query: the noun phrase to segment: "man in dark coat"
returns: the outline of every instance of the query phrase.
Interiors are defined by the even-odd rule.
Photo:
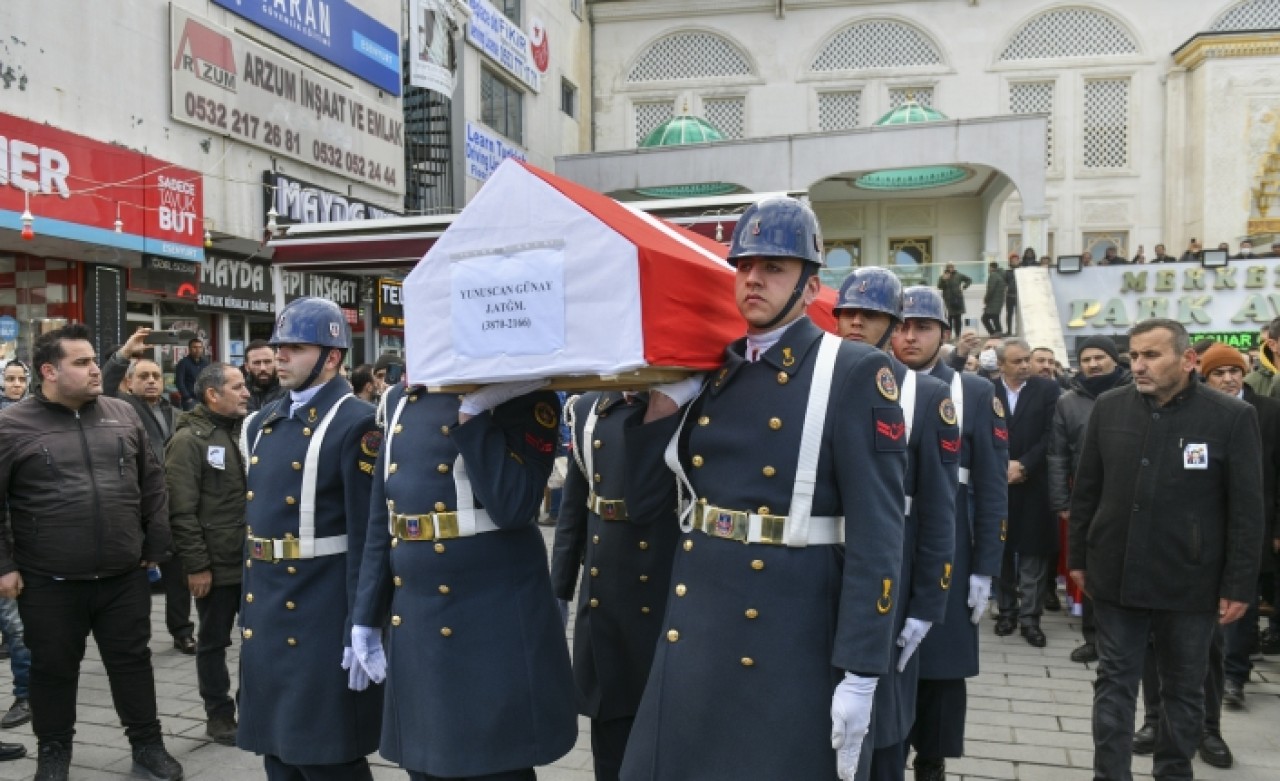
[[[625,445],[625,428],[643,421],[650,395],[609,391],[584,394],[570,404],[571,452],[556,532],[551,577],[557,597],[564,601],[566,613],[582,570],[588,573],[581,583],[573,641],[573,668],[579,712],[591,719],[591,738],[595,776],[598,781],[616,781],[662,628],[669,591],[670,575],[680,531],[673,505],[656,517],[634,515],[624,501],[628,468]]]
[[[1001,334],[1000,317],[1004,306],[1008,283],[997,262],[993,261],[989,264],[987,283],[984,298],[984,307],[981,321],[990,336],[997,336]]]
[[[1068,561],[1073,581],[1094,600],[1099,661],[1093,704],[1094,766],[1096,778],[1129,778],[1137,691],[1148,639],[1153,642],[1164,703],[1155,748],[1154,775],[1159,778],[1192,778],[1191,758],[1202,736],[1204,721],[1204,679],[1215,628],[1241,619],[1255,593],[1264,523],[1261,445],[1256,414],[1246,402],[1208,388],[1195,379],[1196,356],[1184,327],[1177,321],[1159,318],[1144,321],[1130,330],[1130,354],[1134,383],[1102,394],[1090,415],[1072,494]]]
[[[1011,635],[1017,627],[1028,643],[1035,647],[1044,647],[1046,640],[1039,624],[1058,546],[1056,519],[1049,506],[1049,481],[1046,455],[1052,430],[1053,412],[1061,390],[1055,381],[1032,375],[1030,346],[1024,339],[1006,339],[997,352],[1001,375],[994,380],[997,416],[1007,415],[1009,439],[1009,527],[997,593],[1000,612],[995,629],[996,635]]]
[[[964,293],[971,284],[971,278],[956,270],[954,264],[947,263],[939,279],[937,287],[941,292],[947,311],[947,315],[952,331],[958,333],[963,326],[963,316],[966,310]]]
[[[1077,358],[1081,372],[1071,380],[1071,388],[1058,399],[1055,408],[1048,457],[1050,504],[1062,523],[1068,522],[1071,488],[1089,415],[1098,396],[1132,380],[1128,370],[1119,364],[1119,353],[1111,337],[1093,336],[1081,341],[1077,347]],[[1070,657],[1073,662],[1084,663],[1097,661],[1092,602],[1087,596],[1083,596],[1082,632],[1085,643],[1072,651]]]
[[[180,392],[182,410],[191,410],[198,401],[195,391],[195,382],[200,372],[209,365],[210,360],[205,354],[205,343],[199,338],[194,338],[188,341],[188,353],[175,364],[175,384]]]

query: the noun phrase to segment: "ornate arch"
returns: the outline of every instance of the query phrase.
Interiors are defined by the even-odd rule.
[[[1249,30],[1280,29],[1280,0],[1243,0],[1220,14],[1208,29],[1213,32]]]
[[[1008,40],[997,56],[998,62],[1134,55],[1141,53],[1138,41],[1128,25],[1106,11],[1091,6],[1073,5],[1050,9],[1037,14],[1022,23]]]
[[[631,84],[637,83],[755,76],[755,71],[751,59],[741,47],[718,33],[702,30],[683,30],[663,35],[644,48],[625,71],[624,82]]]
[[[816,72],[865,70],[941,66],[946,64],[942,51],[936,40],[925,31],[906,21],[892,18],[874,18],[855,21],[841,29],[822,45],[810,61],[809,70]]]

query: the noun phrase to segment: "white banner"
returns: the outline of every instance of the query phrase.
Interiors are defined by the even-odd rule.
[[[171,4],[171,115],[175,119],[401,196],[404,191],[403,113],[398,99],[365,96],[293,60]]]
[[[409,57],[410,78],[412,85],[434,91],[446,97],[452,97],[456,84],[457,56],[454,34],[457,29],[457,23],[448,0],[410,0]]]
[[[539,25],[536,30],[538,41],[533,41],[513,22],[487,0],[468,0],[472,16],[467,24],[467,40],[505,70],[535,92],[541,92],[541,75],[546,72],[549,59],[549,49],[545,29]]]
[[[490,252],[454,260],[450,268],[453,344],[458,355],[470,358],[496,358],[506,356],[532,355],[551,356],[565,347],[564,243],[556,241],[556,246]]]
[[[500,136],[480,124],[468,121],[466,125],[465,151],[467,176],[480,181],[486,181],[505,158],[513,158],[522,162],[527,162],[527,155],[524,150],[508,143]]]

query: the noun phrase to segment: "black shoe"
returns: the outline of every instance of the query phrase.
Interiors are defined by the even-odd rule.
[[[1212,732],[1206,732],[1199,743],[1199,757],[1207,764],[1217,768],[1230,768],[1233,764],[1233,756],[1230,749],[1219,734]]]
[[[1039,626],[1032,625],[1021,627],[1021,634],[1031,646],[1038,648],[1044,648],[1047,643],[1046,637]]]
[[[1098,658],[1095,644],[1091,642],[1085,642],[1070,653],[1070,660],[1077,663],[1087,663],[1096,662]]]
[[[0,742],[0,761],[6,761],[15,760],[26,756],[27,751],[24,745],[15,743]]]
[[[1262,633],[1259,643],[1259,649],[1263,655],[1273,655],[1280,654],[1280,630],[1270,627]]]
[[[997,636],[1008,636],[1013,634],[1017,627],[1016,619],[1010,617],[1000,616],[997,620],[995,625],[994,632]]]
[[[153,781],[183,781],[183,768],[167,751],[162,742],[154,742],[133,747],[133,775]]]
[[[174,648],[184,654],[193,656],[196,652],[196,640],[190,635],[181,635],[175,637],[173,641]]]
[[[1050,590],[1046,595],[1043,607],[1045,611],[1057,612],[1061,610],[1061,602],[1055,590]]]
[[[1227,679],[1224,683],[1223,698],[1223,704],[1233,710],[1242,710],[1245,706],[1245,695],[1243,689],[1243,685]]]
[[[914,761],[913,765],[915,781],[945,781],[945,759],[940,759],[935,760],[929,759],[922,759],[918,757]]]
[[[1135,755],[1151,755],[1154,751],[1156,740],[1156,727],[1153,725],[1145,724],[1135,732],[1132,742],[1132,753]]]
[[[0,718],[0,728],[8,729],[16,727],[31,721],[31,715],[29,701],[23,697],[15,700],[12,706],[4,716]]]
[[[72,752],[70,744],[55,742],[39,743],[38,750],[38,764],[36,774],[33,781],[67,781]]]
[[[206,734],[217,743],[229,746],[235,746],[238,727],[235,717],[233,713],[217,713],[209,716],[207,720]]]

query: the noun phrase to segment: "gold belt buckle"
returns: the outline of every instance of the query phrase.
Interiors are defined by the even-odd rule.
[[[725,539],[746,541],[749,523],[748,514],[740,511],[734,511],[712,506],[706,506],[704,513],[704,532],[711,536]]]
[[[395,514],[395,521],[396,536],[402,539],[412,541],[433,539],[434,528],[430,521],[430,516]],[[425,519],[427,523],[423,523]]]
[[[436,539],[452,539],[460,536],[457,514],[456,512],[439,512],[432,514],[435,520],[436,534]]]
[[[627,516],[625,500],[612,500],[593,495],[591,505],[591,510],[597,514],[603,521],[610,521],[625,520]]]
[[[780,545],[784,543],[784,537],[786,516],[770,515],[761,515],[761,525],[760,542],[773,545]]]
[[[257,560],[270,560],[274,559],[274,550],[272,540],[267,538],[249,537],[250,554],[250,558]]]
[[[300,540],[287,536],[282,542],[282,559],[301,559]]]

